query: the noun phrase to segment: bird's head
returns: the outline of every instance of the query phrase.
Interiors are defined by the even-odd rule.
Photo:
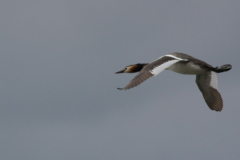
[[[141,71],[143,67],[147,65],[147,63],[143,63],[141,64],[140,63],[136,64],[127,66],[123,69],[117,72],[116,73],[116,74],[123,73],[133,73]]]

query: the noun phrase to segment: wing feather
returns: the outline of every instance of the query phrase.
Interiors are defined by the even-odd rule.
[[[166,69],[172,65],[180,61],[187,61],[180,58],[171,55],[168,55],[161,57],[151,63],[147,65],[131,80],[128,85],[127,85],[123,88],[119,88],[117,89],[126,90],[135,87],[147,80],[149,78],[153,76],[155,76],[162,72],[162,71]]]
[[[221,95],[218,91],[217,84],[217,77],[215,72],[211,71],[205,74],[197,75],[196,78],[196,82],[198,86],[198,87],[202,93],[205,100],[210,109],[217,111],[221,111],[223,107],[223,101]]]

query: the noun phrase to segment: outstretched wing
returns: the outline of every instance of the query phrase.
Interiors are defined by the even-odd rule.
[[[161,72],[166,69],[170,66],[180,61],[188,61],[174,56],[172,55],[166,55],[159,58],[151,63],[147,65],[131,80],[128,85],[127,85],[123,88],[117,88],[121,90],[126,90],[137,86],[148,79],[149,78],[157,75]]]
[[[210,71],[205,74],[197,75],[196,78],[196,82],[199,88],[202,93],[205,100],[210,109],[217,111],[221,111],[223,107],[223,101],[221,96],[219,92],[218,93],[217,82],[217,77],[215,72],[211,71]]]

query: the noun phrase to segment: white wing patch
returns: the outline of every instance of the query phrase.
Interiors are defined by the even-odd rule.
[[[181,60],[170,60],[172,61],[168,61],[154,68],[150,71],[154,76],[158,75],[158,74],[173,64]],[[171,55],[170,57],[172,57]],[[180,59],[179,57],[178,59]]]
[[[162,58],[163,57],[171,57],[178,60],[185,61],[187,60],[182,59],[172,55],[164,55],[166,56],[162,56],[155,60],[156,61]]]
[[[183,61],[187,61],[185,60],[172,55],[165,55],[165,56],[174,58],[175,59]]]
[[[211,71],[211,75],[210,86],[214,88],[214,89],[218,89],[217,84],[218,83],[217,80],[217,76],[215,72]]]

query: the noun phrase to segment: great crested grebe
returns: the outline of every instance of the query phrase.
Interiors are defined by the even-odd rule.
[[[232,67],[229,63],[220,67],[213,67],[205,62],[183,53],[174,52],[161,57],[154,61],[150,63],[140,63],[132,65],[126,66],[123,70],[116,72],[116,74],[121,73],[131,73],[140,72],[123,88],[117,88],[121,90],[126,90],[137,86],[149,78],[157,75],[164,70],[170,70],[181,74],[185,74],[196,75],[196,82],[207,104],[211,110],[221,111],[223,107],[223,101],[217,87],[217,78],[216,73],[219,73],[229,71]]]

